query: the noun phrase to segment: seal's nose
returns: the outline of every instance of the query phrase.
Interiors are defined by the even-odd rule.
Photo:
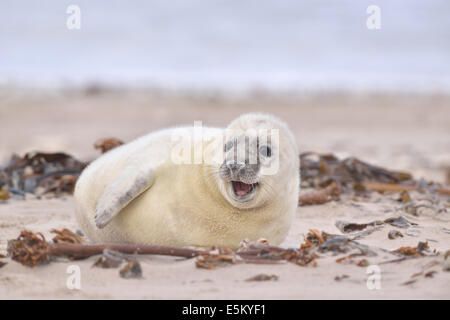
[[[228,167],[232,173],[233,174],[237,174],[241,169],[245,167],[245,165],[243,164],[229,163],[231,164],[227,164]]]
[[[228,163],[224,162],[220,167],[221,173],[223,176],[230,177],[236,179],[238,178],[239,174],[239,173],[245,166],[246,165],[232,163]]]

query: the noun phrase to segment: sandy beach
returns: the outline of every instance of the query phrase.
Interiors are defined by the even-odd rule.
[[[201,94],[155,90],[125,90],[91,87],[84,90],[28,91],[6,88],[0,89],[0,163],[5,163],[13,153],[22,154],[29,151],[64,151],[84,161],[95,159],[100,153],[92,147],[98,138],[115,137],[126,142],[151,131],[170,126],[192,125],[196,119],[203,121],[203,126],[224,126],[239,114],[255,111],[271,113],[286,121],[294,133],[301,151],[312,151],[332,153],[340,157],[354,156],[377,166],[411,172],[416,180],[422,178],[449,186],[448,175],[450,164],[450,96],[443,94],[398,94],[298,93],[272,94],[256,91],[247,95],[230,96],[220,93]],[[138,257],[144,273],[142,279],[122,279],[118,269],[104,269],[92,267],[97,257],[74,261],[63,259],[33,268],[26,267],[8,258],[0,259],[8,264],[0,268],[0,299],[291,299],[450,299],[450,258],[444,259],[444,253],[450,249],[450,200],[448,196],[439,198],[440,211],[433,206],[420,208],[414,216],[402,209],[398,193],[384,195],[373,193],[366,201],[348,199],[298,208],[296,218],[283,247],[299,247],[310,228],[334,234],[341,234],[335,223],[339,220],[361,223],[401,216],[416,224],[406,229],[386,225],[357,241],[376,250],[378,256],[366,257],[370,265],[378,265],[381,272],[381,289],[369,290],[367,267],[335,262],[346,254],[325,253],[317,259],[317,267],[303,267],[290,263],[279,265],[238,264],[212,270],[198,269],[193,260],[155,256]],[[74,231],[78,229],[74,216],[73,200],[71,196],[22,200],[13,198],[0,204],[0,254],[6,254],[7,239],[16,239],[22,229],[41,232],[51,240],[50,230],[67,228]],[[428,242],[428,255],[395,263],[382,263],[397,258],[389,252],[403,246],[417,246],[419,241]],[[66,285],[68,266],[76,264],[81,268],[81,290],[69,290]],[[260,273],[277,275],[277,281],[250,282],[245,280]],[[399,230],[405,236],[392,240],[387,238],[390,230]],[[427,195],[411,192],[414,201],[427,201]]]

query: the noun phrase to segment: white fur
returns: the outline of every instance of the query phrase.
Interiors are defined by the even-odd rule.
[[[93,242],[123,242],[162,245],[183,246],[210,246],[215,245],[236,248],[243,239],[257,240],[262,237],[275,244],[281,243],[286,237],[297,208],[299,187],[299,162],[297,146],[292,134],[284,123],[272,116],[261,114],[246,114],[233,121],[228,128],[236,129],[261,128],[280,130],[280,168],[275,176],[261,176],[261,184],[267,187],[257,191],[252,203],[242,206],[230,197],[228,186],[217,176],[217,167],[204,164],[174,164],[171,160],[170,155],[174,144],[171,140],[172,134],[193,128],[173,128],[151,133],[105,154],[92,163],[84,170],[77,183],[75,190],[76,217],[82,229]],[[107,206],[130,181],[120,182],[121,176],[127,177],[126,172],[139,172],[143,167],[153,173],[149,187],[125,206],[106,226],[100,229],[96,226],[94,217],[99,206]],[[203,127],[203,131],[212,136],[220,136],[224,129]],[[202,143],[204,150],[209,142],[194,140],[194,144]]]

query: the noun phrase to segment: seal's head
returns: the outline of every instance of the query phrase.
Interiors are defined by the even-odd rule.
[[[255,113],[251,114],[244,114],[232,122],[225,131],[223,149],[224,155],[223,160],[215,176],[216,182],[222,195],[230,204],[239,209],[248,209],[261,207],[281,196],[287,191],[282,188],[292,178],[292,174],[298,174],[298,149],[294,138],[286,124],[270,115]]]

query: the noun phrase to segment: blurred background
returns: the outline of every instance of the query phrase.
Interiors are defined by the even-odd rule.
[[[0,8],[0,162],[5,162],[13,152],[21,153],[32,150],[68,152],[86,160],[98,155],[91,145],[99,138],[113,136],[127,141],[158,128],[183,124],[192,125],[194,120],[202,120],[204,125],[223,126],[243,112],[258,111],[274,113],[286,121],[294,131],[301,149],[357,156],[385,166],[410,170],[437,180],[445,179],[445,169],[450,162],[450,2],[443,0],[310,1],[288,0],[275,1],[249,0],[151,0],[121,1],[99,0],[1,0]],[[66,11],[71,4],[80,7],[81,29],[69,30],[65,24],[70,15]],[[366,22],[370,15],[366,11],[371,4],[381,9],[381,29],[367,29]]]
[[[214,89],[239,91],[257,88],[276,90],[302,89],[321,90],[339,89],[436,91],[450,89],[450,4],[447,0],[359,1],[306,1],[290,0],[272,1],[250,0],[175,0],[171,1],[155,0],[120,1],[100,0],[45,0],[41,1],[3,0],[0,5],[1,50],[0,55],[0,79],[2,84],[21,84],[58,87],[96,83],[132,86],[152,86],[175,89]],[[73,3],[81,9],[81,30],[66,29],[66,8]],[[366,8],[373,3],[381,9],[381,30],[368,30]]]

